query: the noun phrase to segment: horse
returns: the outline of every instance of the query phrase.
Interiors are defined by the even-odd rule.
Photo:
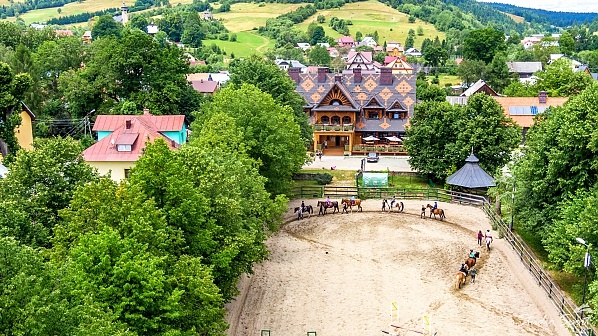
[[[475,258],[469,257],[465,260],[465,264],[469,267],[467,268],[470,269],[474,266],[475,266],[477,258],[479,258],[479,252],[476,252],[475,254]]]
[[[464,285],[466,281],[466,277],[464,273],[460,271],[458,273],[457,271],[456,278],[455,287],[456,289],[460,289],[462,285]]]
[[[338,201],[330,201],[330,205],[326,200],[322,201],[318,201],[316,206],[320,208],[319,216],[321,213],[322,215],[326,214],[328,208],[333,208],[333,214],[337,212],[340,212],[339,207]]]
[[[313,206],[311,205],[305,205],[303,209],[302,214],[299,219],[303,219],[304,214],[307,214],[307,218],[310,218],[311,214],[313,214]],[[300,206],[294,208],[294,213],[297,213],[300,209],[301,208]]]
[[[343,204],[347,204],[352,213],[352,206],[356,206],[358,207],[358,211],[362,211],[361,202],[361,200],[359,199],[352,199],[354,200],[348,199],[342,199],[341,202]]]
[[[397,212],[403,212],[404,208],[404,206],[403,202],[397,201],[396,200],[393,204],[392,201],[389,208],[390,213],[391,212],[393,211],[393,208],[397,208]]]
[[[432,205],[429,204],[428,203],[426,207],[431,209],[429,217],[431,218],[432,214],[433,214],[436,220],[436,215],[438,215],[440,216],[440,220],[444,220],[442,219],[446,218],[445,215],[444,210],[439,208],[434,209]]]

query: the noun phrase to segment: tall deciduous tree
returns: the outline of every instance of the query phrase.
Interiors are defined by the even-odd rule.
[[[496,53],[502,51],[506,51],[506,45],[504,33],[491,27],[487,27],[485,28],[471,31],[464,40],[462,48],[464,57],[469,60],[480,60],[485,62],[486,64],[491,62]]]
[[[19,149],[19,145],[15,136],[14,130],[21,122],[20,113],[21,105],[20,101],[32,85],[32,78],[27,74],[14,74],[8,64],[0,62],[0,153],[4,157],[10,153],[13,153]]]
[[[101,15],[98,19],[94,25],[91,32],[94,39],[96,39],[108,36],[119,37],[121,36],[122,29],[122,25],[116,22],[111,15]]]
[[[491,88],[498,92],[502,92],[504,88],[508,86],[511,81],[509,71],[507,64],[507,55],[501,52],[496,54],[492,60],[492,62],[486,66],[484,77],[485,81],[489,84]]]
[[[307,143],[313,141],[313,132],[312,128],[308,123],[308,119],[306,114],[303,110],[306,101],[295,91],[295,83],[281,70],[274,63],[266,61],[255,55],[242,61],[233,62],[230,66],[231,74],[230,82],[236,85],[240,85],[243,83],[253,84],[262,91],[270,94],[278,104],[290,106],[294,113],[294,120],[300,126],[302,140]]]
[[[321,66],[329,66],[330,64],[331,58],[326,48],[322,46],[315,46],[310,49],[309,54],[309,59],[311,64]]]
[[[83,148],[79,142],[69,138],[65,139],[57,138],[39,140],[35,142],[36,151],[19,151],[14,162],[9,167],[10,172],[5,179],[0,180],[0,200],[1,206],[12,210],[16,217],[14,222],[0,222],[0,226],[5,230],[13,232],[13,236],[25,244],[33,246],[50,246],[49,238],[52,234],[53,228],[59,222],[58,211],[67,207],[73,196],[75,189],[93,180],[96,176],[90,166],[84,162],[80,154]]]
[[[464,60],[458,67],[457,72],[464,84],[468,87],[480,79],[484,78],[485,64],[483,61],[477,60]]]
[[[298,171],[306,159],[306,149],[300,137],[300,129],[294,119],[293,111],[290,107],[279,104],[268,94],[249,84],[244,84],[239,87],[229,86],[215,95],[213,101],[203,105],[200,112],[196,117],[205,120],[216,113],[224,113],[234,118],[236,126],[243,129],[243,140],[247,146],[247,153],[253,158],[260,161],[260,174],[268,179],[266,185],[267,190],[275,194],[287,192],[290,186],[292,174]],[[193,126],[196,130],[202,121],[196,121]]]

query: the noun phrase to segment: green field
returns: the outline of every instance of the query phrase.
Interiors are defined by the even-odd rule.
[[[237,32],[246,31],[265,25],[267,19],[276,17],[280,15],[294,10],[304,4],[292,4],[262,3],[262,5],[254,3],[237,3],[231,5],[231,11],[223,13],[215,13],[214,16],[217,19],[221,19],[225,27],[232,32]]]
[[[35,22],[45,22],[50,19],[53,18],[78,14],[86,12],[91,12],[103,10],[109,8],[120,8],[122,4],[123,0],[85,0],[81,2],[75,2],[67,4],[61,7],[61,13],[59,14],[57,10],[59,8],[50,8],[33,10],[21,15],[21,18],[28,24]],[[179,3],[187,4],[188,3],[192,3],[192,0],[171,0],[170,2],[173,6]],[[133,5],[136,0],[124,0],[124,3],[129,6]],[[6,1],[8,0],[0,0],[0,2]]]
[[[237,41],[235,42],[216,40],[204,40],[202,44],[207,45],[215,44],[224,49],[229,57],[231,53],[234,53],[235,58],[246,57],[256,53],[264,53],[269,48],[274,47],[274,41],[262,36],[258,35],[257,32],[249,31],[235,33],[237,34]]]
[[[417,31],[417,27],[421,26],[424,32],[424,36],[416,36],[415,43],[415,47],[420,47],[422,42],[426,37],[432,39],[438,36],[441,40],[445,37],[445,33],[440,32],[431,24],[418,20],[414,23],[408,23],[408,15],[400,12],[380,2],[373,0],[362,2],[349,3],[340,8],[319,11],[314,15],[302,23],[297,26],[305,31],[311,22],[316,22],[317,15],[325,15],[326,21],[323,25],[327,35],[337,38],[341,35],[328,26],[328,21],[333,17],[352,21],[353,25],[349,26],[350,33],[353,37],[358,30],[365,36],[369,35],[376,31],[378,32],[380,43],[393,41],[404,43],[410,29]]]

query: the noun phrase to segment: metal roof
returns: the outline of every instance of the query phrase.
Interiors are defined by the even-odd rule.
[[[465,160],[466,164],[461,169],[447,178],[447,183],[451,185],[459,186],[467,188],[482,188],[496,186],[494,178],[487,173],[478,165],[479,160],[473,153]]]

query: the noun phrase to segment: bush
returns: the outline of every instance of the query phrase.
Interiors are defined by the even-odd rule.
[[[416,19],[414,16],[410,16],[408,19],[408,22],[411,23],[415,23]]]
[[[318,184],[323,185],[331,184],[333,177],[331,174],[327,173],[320,173],[322,174],[318,174],[315,179]]]
[[[223,33],[219,35],[219,40],[221,40],[225,41],[229,40],[229,35],[227,33]]]

